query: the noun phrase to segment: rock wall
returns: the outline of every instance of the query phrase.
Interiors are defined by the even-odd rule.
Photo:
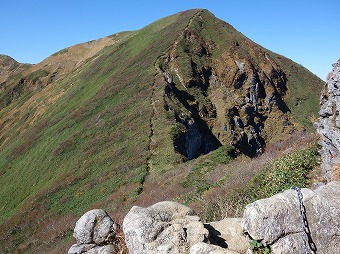
[[[322,159],[322,174],[326,181],[330,181],[333,179],[340,179],[340,173],[339,169],[340,161],[340,114],[340,59],[335,63],[333,64],[333,68],[325,85],[325,87],[320,99],[321,106],[319,115],[320,115],[319,121],[315,125],[317,132],[321,135],[320,143],[322,147],[320,151]]]

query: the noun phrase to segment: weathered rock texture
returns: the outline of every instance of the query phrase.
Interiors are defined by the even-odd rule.
[[[112,254],[117,252],[117,246],[115,246],[114,241],[118,226],[108,215],[104,210],[99,209],[95,209],[85,213],[77,222],[75,227],[73,236],[77,239],[77,244],[75,244],[69,249],[68,254],[78,254],[82,253],[87,254]]]
[[[320,100],[321,105],[319,122],[316,124],[316,128],[321,137],[321,142],[322,148],[320,152],[322,157],[322,173],[324,178],[328,181],[335,179],[340,179],[340,173],[339,169],[340,159],[340,113],[340,59],[337,62],[333,64],[333,69],[329,76]]]
[[[206,153],[223,144],[232,144],[241,152],[247,155],[252,156],[262,152],[267,137],[275,133],[293,132],[297,128],[287,114],[288,108],[284,100],[287,88],[287,80],[286,75],[281,68],[270,55],[261,50],[255,49],[257,56],[253,58],[250,54],[240,58],[239,52],[241,48],[236,40],[231,45],[229,54],[215,61],[210,60],[218,47],[211,41],[192,30],[186,29],[183,34],[171,48],[160,68],[164,70],[164,76],[167,83],[165,90],[164,102],[166,110],[174,112],[177,121],[186,127],[175,140],[175,149],[190,159],[200,153]],[[255,58],[262,59],[256,63]],[[180,68],[183,64],[186,68]]]
[[[194,211],[183,205],[174,202],[164,201],[146,208],[134,206],[126,216],[123,223],[123,227],[126,243],[130,253],[133,254],[171,253],[212,254],[223,254],[244,253],[248,247],[247,241],[243,234],[241,227],[241,219],[227,219],[217,222],[203,225],[199,217],[195,215]]]
[[[248,240],[243,233],[242,227],[242,223],[243,219],[241,218],[224,218],[223,220],[209,223],[205,225],[209,231],[210,235],[210,239],[209,237],[210,242],[214,244],[228,249],[228,253],[232,253],[232,251],[240,253],[244,253],[248,249],[249,245],[249,241]]]
[[[231,250],[226,249],[219,247],[219,246],[201,242],[194,245],[190,248],[190,254],[238,254],[238,252],[235,252]]]
[[[313,250],[320,254],[339,253],[340,247],[340,201],[339,197],[340,191],[340,182],[333,181],[313,191],[309,189],[302,189],[301,192],[303,197],[302,201],[305,212],[306,220],[303,222],[308,226],[305,229],[302,225],[298,195],[296,190],[287,190],[283,192],[266,199],[259,200],[247,206],[244,212],[243,230],[253,239],[262,241],[265,245],[270,245],[274,254],[277,253],[304,253],[306,247],[309,253],[316,253],[311,251]],[[311,232],[306,234],[305,230]]]
[[[137,254],[146,253],[150,254],[155,253],[184,253],[188,252],[191,246],[197,243],[207,241],[209,233],[205,228],[199,217],[195,215],[194,211],[183,205],[174,202],[164,201],[145,208],[134,206],[125,217],[123,223],[123,232],[124,230],[126,244],[131,254]]]

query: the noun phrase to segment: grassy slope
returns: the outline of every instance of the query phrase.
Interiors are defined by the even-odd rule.
[[[278,54],[271,53],[272,57],[278,62],[286,74],[287,76],[288,92],[287,90],[286,102],[288,106],[293,113],[295,120],[302,124],[306,129],[310,131],[314,131],[313,123],[318,116],[319,108],[320,110],[319,101],[321,93],[323,88],[324,82],[314,74],[305,75],[308,70],[302,66],[282,56],[276,55]]]
[[[27,93],[0,111],[1,119],[9,118],[16,119],[10,127],[4,123],[7,129],[2,138],[0,149],[0,183],[2,187],[0,191],[0,224],[5,222],[0,245],[6,244],[9,253],[22,242],[37,242],[32,248],[36,250],[44,250],[48,245],[60,241],[60,232],[69,232],[76,218],[91,207],[102,207],[113,213],[124,213],[137,198],[144,188],[145,195],[150,195],[155,178],[164,183],[163,179],[167,174],[176,175],[179,169],[174,166],[178,161],[173,149],[171,139],[168,135],[174,123],[163,108],[162,99],[164,88],[164,79],[160,71],[155,68],[159,59],[180,36],[180,32],[190,24],[192,29],[199,29],[196,22],[189,23],[198,11],[192,10],[162,19],[138,31],[124,34],[119,42],[105,48],[101,52],[84,63],[81,68],[41,90]],[[215,20],[213,15],[204,11],[205,27],[201,34],[206,40],[215,39],[217,45],[228,45],[232,43],[231,37],[242,39],[242,35],[225,23]],[[274,55],[290,74],[288,80],[291,90],[300,89],[300,82],[304,87],[304,70],[298,68],[285,58]],[[199,192],[206,190],[205,182],[212,186],[211,179],[205,179],[201,173],[183,176],[183,181],[194,181]],[[304,88],[301,92],[288,94],[286,98],[291,98],[289,104],[295,114],[294,101],[299,97],[303,103],[308,94]],[[39,228],[57,221],[64,221],[57,231],[48,230],[41,232]],[[215,58],[219,57],[223,47],[215,51]],[[207,176],[210,177],[212,168],[208,165]],[[311,115],[310,111],[299,110],[306,115]],[[302,121],[306,118],[299,115],[295,118]],[[142,203],[145,196],[141,195],[138,202]],[[176,194],[170,189],[170,199]],[[299,103],[301,110],[306,105]],[[148,175],[147,185],[143,182]],[[198,193],[190,193],[190,198]],[[58,54],[67,54],[66,50]]]
[[[5,222],[19,211],[29,218],[30,212],[22,210],[25,204],[34,200],[37,194],[38,200],[46,210],[45,216],[73,213],[79,215],[99,200],[110,203],[110,195],[124,185],[130,185],[129,192],[121,197],[122,201],[133,201],[141,189],[141,185],[147,172],[147,160],[149,153],[150,120],[152,111],[150,100],[156,70],[154,64],[158,57],[176,38],[181,30],[185,27],[194,11],[168,17],[148,26],[117,44],[105,48],[99,56],[74,75],[67,76],[52,89],[51,94],[63,91],[63,96],[57,99],[42,116],[23,130],[12,135],[10,140],[1,146],[0,164],[1,172],[0,184],[1,184],[0,200],[2,200],[0,222]],[[19,101],[15,101],[0,113],[4,116],[18,105]],[[29,116],[39,109],[28,105],[23,109]],[[42,89],[41,101],[45,100]],[[118,201],[115,208],[121,208]],[[31,233],[35,234],[33,226]]]

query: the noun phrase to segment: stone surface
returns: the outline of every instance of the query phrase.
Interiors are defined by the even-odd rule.
[[[242,227],[242,223],[243,219],[241,218],[224,218],[223,220],[209,223],[206,226],[210,233],[210,241],[225,248],[228,248],[229,251],[233,251],[243,253],[248,249],[249,245],[249,241],[243,233]]]
[[[216,245],[209,244],[205,243],[201,242],[203,243],[198,243],[194,245],[190,248],[190,254],[239,254],[238,252],[234,252],[234,251],[222,248]]]
[[[68,250],[68,254],[112,254],[117,252],[117,246],[113,245],[114,239],[117,232],[118,226],[109,216],[104,210],[100,209],[95,209],[87,212],[77,221],[75,226],[73,236],[77,239],[77,244],[72,245],[70,249]]]
[[[320,115],[319,120],[315,125],[316,128],[321,137],[320,143],[322,147],[320,151],[322,159],[322,174],[326,181],[336,180],[340,179],[340,135],[340,63],[340,59],[337,62],[333,64],[333,68],[325,85],[325,87],[320,99],[321,108],[319,114]]]
[[[101,244],[104,242],[114,238],[116,231],[117,226],[103,209],[95,209],[85,213],[77,222],[75,227],[73,236],[77,239],[77,244],[85,244],[92,243]]]
[[[123,232],[124,230],[126,244],[131,254],[137,254],[146,253],[150,254],[173,253],[185,253],[189,251],[190,247],[197,243],[207,241],[209,232],[204,226],[199,217],[196,216],[193,210],[176,202],[164,201],[145,208],[134,206],[125,217],[123,223]]]
[[[318,253],[338,253],[340,246],[340,182],[333,181],[312,191],[309,189],[302,189],[301,192],[303,197],[302,201],[305,209],[306,220],[310,234],[306,234],[302,225],[299,207],[299,201],[297,191],[290,189],[266,199],[259,200],[247,206],[244,212],[243,230],[253,239],[260,240],[266,245],[271,245],[272,253],[304,253],[304,239],[307,243],[306,247],[309,251],[310,246],[315,246]]]
[[[76,254],[85,253],[96,246],[96,244],[76,244],[72,245],[68,251],[68,254]]]
[[[86,252],[86,254],[112,254],[116,253],[116,249],[115,249],[114,245],[106,245],[102,246],[97,246],[93,248]]]
[[[75,244],[69,249],[68,254],[112,254],[116,253],[116,249],[115,249],[114,245],[110,245],[98,246],[95,244]]]

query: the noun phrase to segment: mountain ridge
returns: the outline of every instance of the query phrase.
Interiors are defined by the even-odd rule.
[[[255,156],[258,148],[264,150],[270,142],[283,139],[306,128],[308,117],[315,113],[322,84],[320,80],[290,60],[259,47],[225,22],[217,19],[209,11],[195,9],[169,16],[136,31],[117,34],[92,43],[79,45],[62,50],[27,70],[1,84],[1,109],[0,182],[3,186],[0,197],[4,202],[1,208],[0,223],[6,222],[2,236],[9,250],[17,248],[15,242],[30,243],[36,251],[47,246],[36,240],[41,238],[48,242],[60,242],[60,231],[67,235],[77,215],[82,214],[84,210],[94,206],[102,206],[120,214],[136,201],[143,202],[140,197],[155,199],[162,197],[152,197],[152,185],[160,189],[165,179],[175,179],[185,162],[226,146],[234,145],[236,154],[249,152],[248,156]],[[60,230],[49,229],[49,239],[41,234],[41,227],[45,224],[58,223]],[[15,189],[15,198],[9,198],[8,193]],[[188,191],[182,187],[178,187],[181,195]],[[208,185],[201,190],[208,190],[215,185]],[[284,103],[291,110],[282,110]],[[89,50],[85,58],[81,53]],[[19,234],[15,228],[19,228],[23,233]],[[263,144],[257,145],[261,137]],[[306,110],[308,104],[314,105]]]

